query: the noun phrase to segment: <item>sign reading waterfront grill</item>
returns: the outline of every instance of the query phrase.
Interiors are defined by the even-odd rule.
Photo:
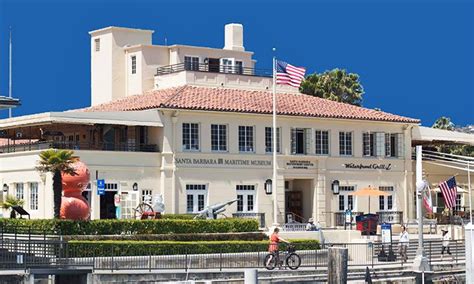
[[[347,163],[343,164],[346,169],[350,169],[369,170],[387,170],[387,171],[392,169],[392,164],[375,164],[377,163],[369,164],[362,164],[350,163]]]
[[[174,159],[177,166],[191,166],[196,165],[194,166],[215,167],[236,167],[234,166],[241,167],[260,167],[264,168],[273,166],[271,160],[251,159],[236,159],[214,158],[182,158],[178,157]]]

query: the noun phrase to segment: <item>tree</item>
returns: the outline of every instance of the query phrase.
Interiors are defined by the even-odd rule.
[[[44,173],[49,172],[53,174],[53,181],[54,203],[54,217],[59,219],[60,215],[61,202],[62,194],[62,180],[61,173],[67,173],[65,174],[75,175],[76,173],[72,165],[72,164],[78,160],[78,158],[74,156],[74,152],[69,150],[63,150],[47,149],[49,150],[42,151],[39,156],[40,157],[39,164],[37,167],[37,171]]]
[[[10,195],[8,195],[3,203],[1,203],[1,207],[6,210],[11,209],[10,216],[10,218],[16,218],[16,214],[15,210],[12,209],[13,206],[21,206],[24,204],[24,200],[20,199],[18,199],[14,196]]]
[[[354,73],[347,73],[347,70],[337,68],[330,71],[326,71],[321,74],[314,73],[305,78],[300,87],[300,91],[305,94],[354,105],[361,106],[362,100],[362,96],[364,93],[363,87],[359,80],[359,75]]]
[[[454,130],[454,124],[452,123],[450,118],[442,116],[443,117],[438,118],[433,125],[432,128],[442,129],[447,130]]]

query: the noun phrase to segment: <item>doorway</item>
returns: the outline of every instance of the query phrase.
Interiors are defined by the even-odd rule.
[[[313,183],[313,179],[295,179],[291,180],[285,180],[285,221],[288,222],[294,221],[303,223],[307,222],[309,218],[312,218],[313,210],[313,200],[314,194]]]
[[[116,208],[114,202],[114,197],[117,192],[118,191],[106,191],[105,194],[100,196],[100,219],[116,219]]]
[[[208,58],[208,71],[211,72],[220,72],[220,59],[218,58]]]

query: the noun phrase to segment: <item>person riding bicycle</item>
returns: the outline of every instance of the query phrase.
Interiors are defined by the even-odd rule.
[[[268,249],[269,253],[273,253],[277,258],[278,261],[279,255],[279,242],[284,242],[288,244],[290,244],[291,243],[287,241],[279,236],[279,229],[280,228],[276,227],[270,237],[270,242],[269,247]]]

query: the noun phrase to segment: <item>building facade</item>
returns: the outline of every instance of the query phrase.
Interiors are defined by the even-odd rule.
[[[272,117],[271,70],[256,70],[252,52],[245,51],[243,40],[243,27],[237,23],[225,26],[225,45],[223,49],[180,45],[164,46],[152,45],[152,31],[113,27],[91,31],[91,107],[59,113],[46,113],[1,120],[0,180],[4,190],[3,198],[9,194],[26,201],[24,206],[33,218],[51,218],[53,203],[52,182],[50,174],[39,174],[35,169],[40,151],[51,147],[71,149],[89,166],[92,181],[84,194],[91,204],[91,218],[133,218],[135,207],[149,195],[161,194],[164,198],[167,213],[195,213],[210,205],[235,199],[239,200],[224,213],[228,216],[259,218],[262,226],[273,224],[273,197],[265,186],[272,177]],[[355,212],[380,212],[404,220],[414,217],[414,168],[412,158],[412,132],[420,124],[418,120],[300,94],[296,88],[277,86],[277,138],[278,165],[277,180],[271,190],[276,190],[277,222],[282,223],[294,220],[303,222],[312,217],[325,226],[335,226],[342,222],[343,212],[349,209]],[[387,192],[388,196],[376,198],[354,197],[349,194],[367,186],[377,187]],[[96,179],[105,179],[105,195],[98,195]],[[119,217],[113,200],[116,194],[121,196]]]

